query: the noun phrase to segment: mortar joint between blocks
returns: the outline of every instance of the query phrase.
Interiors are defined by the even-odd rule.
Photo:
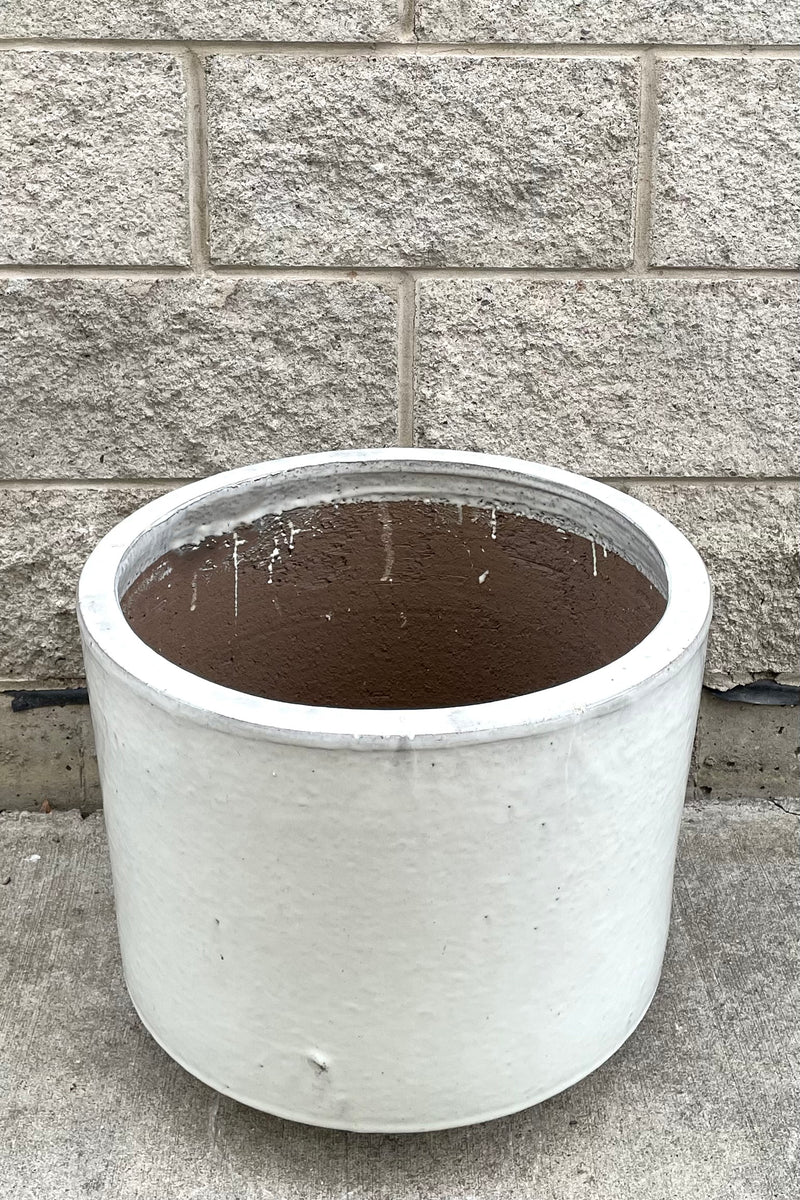
[[[637,139],[638,143],[634,199],[634,216],[632,245],[633,273],[638,276],[645,275],[649,270],[652,211],[652,195],[655,164],[658,112],[656,56],[653,51],[646,51],[640,59],[640,107]]]
[[[789,267],[709,267],[701,266],[667,267],[650,266],[638,272],[633,266],[622,268],[563,267],[559,268],[516,267],[394,267],[268,266],[207,263],[201,271],[204,277],[221,281],[240,278],[292,281],[339,282],[368,282],[398,287],[404,280],[413,278],[415,282],[484,280],[488,282],[520,281],[539,282],[563,282],[646,279],[652,281],[682,280],[688,282],[733,282],[746,279],[800,281],[800,270]],[[73,279],[130,281],[140,279],[162,280],[195,278],[198,272],[192,267],[167,265],[41,264],[22,264],[0,263],[0,279],[19,280],[62,280]]]
[[[191,262],[193,270],[200,275],[209,270],[210,260],[208,188],[207,110],[205,76],[205,61],[188,49],[181,54],[186,85],[187,196]]]
[[[83,491],[116,491],[134,489],[160,490],[166,492],[198,481],[202,476],[162,478],[135,477],[117,478],[0,478],[0,489],[19,492],[50,491],[78,492]],[[591,475],[599,482],[615,487],[635,486],[674,487],[688,487],[699,491],[718,487],[743,488],[796,489],[800,483],[800,475],[775,476],[679,476],[675,475],[611,476]]]
[[[441,57],[460,55],[496,58],[511,57],[636,57],[650,53],[657,57],[746,58],[759,59],[800,58],[800,43],[766,44],[726,43],[702,44],[677,43],[551,42],[423,42],[416,37],[412,16],[398,19],[398,40],[368,42],[171,39],[0,37],[0,51],[87,52],[109,53],[124,52],[183,54],[191,53],[200,58],[217,55],[278,55],[301,58],[317,56],[401,57],[406,56]],[[399,0],[400,10],[404,8],[404,0]]]
[[[397,0],[398,8],[399,36],[404,42],[413,44],[418,41],[416,33],[416,0]]]
[[[397,282],[398,312],[397,332],[398,336],[397,365],[398,407],[397,440],[400,447],[412,447],[414,440],[414,414],[416,319],[417,280],[413,273],[408,272]]]

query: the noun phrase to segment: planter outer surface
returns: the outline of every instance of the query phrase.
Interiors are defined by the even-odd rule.
[[[687,540],[657,513],[615,490],[568,473],[510,459],[436,451],[374,450],[317,455],[248,467],[176,490],[144,507],[112,530],[92,554],[80,579],[79,612],[99,756],[124,969],[131,997],[148,1030],[175,1059],[208,1084],[256,1108],[312,1124],[362,1131],[419,1131],[479,1122],[535,1104],[588,1074],[624,1042],[645,1013],[658,982],[667,934],[676,843],[699,700],[711,597],[706,571]],[[395,710],[323,708],[250,696],[188,673],[144,644],[124,618],[119,600],[139,573],[166,552],[268,513],[323,501],[434,498],[525,513],[590,539],[634,564],[669,598],[663,618],[635,649],[591,674],[532,694],[462,707]]]

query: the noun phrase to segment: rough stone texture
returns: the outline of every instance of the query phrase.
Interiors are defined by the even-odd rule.
[[[659,112],[654,181],[651,253],[655,264],[751,267],[795,267],[800,259],[800,189],[796,166],[800,151],[800,73],[797,63],[786,61],[688,60],[669,60],[659,64]]]
[[[102,819],[68,814],[0,816],[0,973],[4,980],[0,1034],[0,1122],[4,1135],[3,1200],[260,1200],[475,1200],[550,1200],[775,1200],[793,1195],[798,1151],[798,1075],[800,1064],[796,862],[796,819],[772,807],[726,805],[687,810],[679,853],[671,933],[662,981],[646,1020],[621,1050],[587,1079],[534,1109],[473,1128],[419,1135],[363,1135],[317,1129],[273,1118],[217,1094],[179,1068],[143,1030],[125,993],[119,961]]]
[[[495,0],[416,0],[416,31],[419,38],[437,41],[584,42],[784,43],[800,41],[800,14],[792,0],[771,0],[767,3],[734,0],[618,0],[508,0],[499,5]]]
[[[0,406],[7,418],[0,426],[0,473],[10,477],[190,477],[281,455],[342,447],[393,443],[396,436],[396,301],[393,290],[367,283],[286,282],[255,279],[215,281],[186,278],[160,281],[78,280],[10,280],[0,283]]]
[[[178,60],[167,54],[25,51],[0,53],[0,86],[4,98],[0,111],[0,261],[28,264],[55,263],[98,264],[183,264],[189,261],[186,186],[186,150],[184,81]]]
[[[706,674],[707,685],[723,689],[758,677],[781,673],[798,678],[800,647],[800,614],[798,610],[798,534],[800,530],[800,495],[795,485],[760,485],[754,484],[694,486],[688,483],[677,485],[635,484],[624,489],[659,510],[685,532],[705,560],[715,588],[714,615],[711,628]]]
[[[83,668],[75,608],[75,592],[79,573],[88,554],[103,534],[136,507],[163,492],[164,488],[118,489],[4,489],[0,485],[0,678],[70,680],[82,676]]]
[[[88,797],[85,785],[85,764],[88,756],[93,785],[96,773],[89,711],[86,706],[50,707],[15,713],[11,709],[11,697],[3,694],[0,686],[0,809],[40,809],[44,803],[55,809],[78,808],[85,810],[99,806],[99,788],[93,786]]]
[[[719,282],[670,280],[548,281],[426,281],[418,284],[416,435],[418,444],[516,454],[595,475],[792,474],[798,470],[798,441],[793,437],[798,379],[796,283],[784,280]]]
[[[616,59],[344,58],[235,57],[220,57],[211,61],[209,84],[210,199],[212,256],[216,261],[262,264],[381,265],[399,264],[534,265],[623,265],[630,260],[632,176],[636,155],[638,92],[636,63]]]
[[[691,778],[692,785],[714,800],[728,800],[752,797],[770,798],[784,802],[784,807],[800,808],[800,707],[746,704],[722,700],[705,690],[701,703]]]
[[[169,0],[168,4],[146,0],[74,0],[68,5],[62,0],[9,0],[10,8],[0,13],[0,36],[167,38],[314,41],[356,41],[389,39],[397,34],[399,10],[397,0]]]

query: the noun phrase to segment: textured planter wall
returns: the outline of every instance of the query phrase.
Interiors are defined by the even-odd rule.
[[[797,682],[797,580],[796,297],[800,235],[797,180],[799,11],[789,0],[754,7],[731,0],[509,0],[332,1],[180,0],[164,4],[101,0],[18,0],[0,13],[0,580],[0,680],[37,685],[78,683],[82,670],[72,603],[78,567],[99,534],[136,504],[179,481],[282,453],[397,442],[522,454],[613,481],[667,512],[704,551],[719,592],[706,680],[719,688],[767,674]]]

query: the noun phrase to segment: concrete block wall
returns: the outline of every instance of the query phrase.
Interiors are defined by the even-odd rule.
[[[397,443],[514,453],[582,471],[634,492],[680,524],[706,555],[718,592],[706,682],[719,689],[765,677],[798,683],[797,576],[797,282],[800,275],[798,68],[800,9],[788,0],[757,6],[730,0],[300,0],[15,0],[0,15],[0,688],[75,685],[83,675],[72,603],[79,566],[98,537],[130,509],[170,486],[241,463],[298,451]],[[58,761],[93,788],[87,728],[60,709],[66,724]],[[18,785],[22,750],[4,712],[0,725],[0,801]],[[25,746],[57,746],[58,713],[34,736],[27,729]]]

